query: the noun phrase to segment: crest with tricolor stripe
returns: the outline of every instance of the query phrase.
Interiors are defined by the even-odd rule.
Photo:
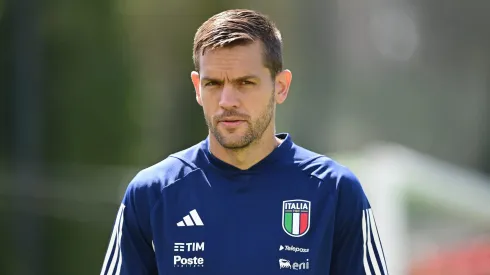
[[[308,231],[310,227],[311,211],[311,202],[306,200],[296,199],[294,200],[289,200],[283,201],[282,212],[282,226],[284,231],[289,235],[293,237],[301,237],[305,235]]]

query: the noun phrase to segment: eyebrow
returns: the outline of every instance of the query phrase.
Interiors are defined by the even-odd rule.
[[[261,79],[257,76],[255,75],[245,75],[231,80],[231,82],[235,82],[234,83],[246,80],[255,79],[253,80],[257,80]],[[200,80],[203,82],[213,82],[222,83],[225,82],[221,79],[214,78],[205,76]]]

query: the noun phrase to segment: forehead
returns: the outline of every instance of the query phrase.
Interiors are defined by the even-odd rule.
[[[200,56],[200,67],[201,75],[218,77],[226,75],[229,76],[237,76],[253,74],[262,76],[266,76],[269,72],[267,68],[264,66],[263,49],[261,43],[255,42],[244,45],[238,45],[230,47],[219,48],[206,51],[205,54]]]

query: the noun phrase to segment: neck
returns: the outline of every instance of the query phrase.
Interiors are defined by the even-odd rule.
[[[223,161],[240,169],[245,170],[259,162],[271,153],[282,141],[276,137],[273,131],[265,131],[261,139],[254,142],[245,148],[239,149],[229,149],[222,147],[212,134],[210,135],[209,146],[210,151],[214,156]]]

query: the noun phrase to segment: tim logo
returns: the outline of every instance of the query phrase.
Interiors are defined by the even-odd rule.
[[[200,251],[204,251],[204,242],[199,243],[197,242],[193,242],[191,243],[175,243],[174,246],[174,251],[177,252],[183,252]]]

